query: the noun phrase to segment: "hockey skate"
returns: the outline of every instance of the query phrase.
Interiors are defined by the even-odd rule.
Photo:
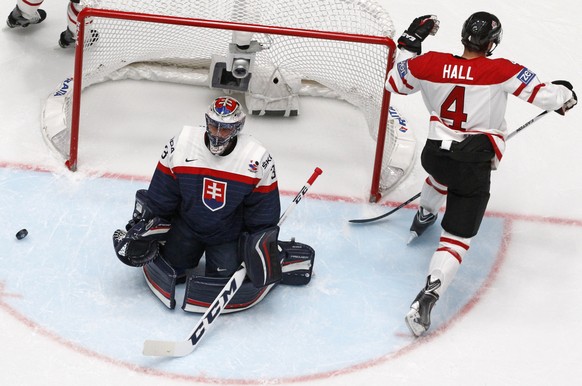
[[[70,45],[75,43],[75,37],[72,32],[72,31],[68,28],[60,34],[60,37],[58,42],[60,47],[65,48],[69,47]]]
[[[60,47],[64,48],[68,48],[72,44],[74,45],[76,41],[76,38],[72,31],[68,28],[61,33],[60,37],[58,42]],[[89,30],[88,33],[90,35],[85,37],[85,42],[86,46],[92,46],[99,38],[99,33],[95,30]]]
[[[433,214],[427,211],[421,206],[414,217],[413,222],[410,228],[410,236],[408,242],[408,244],[415,239],[423,234],[427,228],[436,222],[438,214]]]
[[[30,19],[24,16],[20,9],[16,6],[10,14],[8,15],[7,22],[8,27],[13,28],[18,26],[23,27],[27,27],[31,24],[38,24],[45,20],[47,15],[45,11],[41,9],[37,10],[35,15]]]
[[[431,282],[430,275],[427,279],[425,288],[421,290],[411,305],[410,311],[405,315],[405,322],[412,333],[417,337],[418,337],[425,333],[429,328],[431,323],[430,314],[436,302],[440,298],[436,291],[441,285],[440,279]]]

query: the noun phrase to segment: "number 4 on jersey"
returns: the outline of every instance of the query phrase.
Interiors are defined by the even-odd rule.
[[[443,102],[441,106],[440,116],[441,118],[450,120],[451,122],[448,126],[455,130],[464,130],[462,124],[467,121],[467,115],[464,111],[465,95],[465,87],[459,86],[455,86]]]

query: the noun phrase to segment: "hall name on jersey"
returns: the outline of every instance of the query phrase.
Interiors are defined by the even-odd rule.
[[[443,73],[442,75],[443,79],[471,80],[474,80],[471,74],[471,66],[467,66],[461,65],[445,64],[443,67]]]

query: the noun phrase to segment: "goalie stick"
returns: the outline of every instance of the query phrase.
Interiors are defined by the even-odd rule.
[[[419,192],[404,202],[388,212],[378,216],[372,218],[358,219],[353,219],[349,220],[350,223],[359,224],[367,223],[376,221],[386,217],[401,209],[413,201],[420,197],[421,193]],[[510,139],[527,127],[534,123],[545,115],[551,111],[549,110],[545,110],[534,117],[507,135],[506,140]]]
[[[186,339],[181,341],[145,340],[142,355],[151,356],[182,357],[191,353],[219,315],[224,309],[240,288],[245,278],[247,270],[243,262],[241,265],[203,315],[199,321]],[[280,218],[278,225],[281,226],[283,222],[306,194],[309,188],[317,178],[322,173],[321,169],[317,167],[307,182],[294,198],[292,202]]]

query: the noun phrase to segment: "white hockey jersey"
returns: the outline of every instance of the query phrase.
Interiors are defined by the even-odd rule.
[[[196,238],[210,244],[215,244],[236,240],[242,231],[253,232],[275,226],[278,222],[280,214],[280,203],[278,185],[274,162],[270,154],[262,144],[248,134],[240,133],[237,137],[236,146],[230,154],[223,156],[216,156],[210,153],[204,142],[206,130],[204,126],[197,127],[185,126],[180,133],[166,145],[158,163],[148,190],[149,203],[153,212],[158,216],[170,219],[176,216],[181,216]]]
[[[394,68],[389,72],[385,85],[388,91],[399,94],[410,94],[421,91],[424,102],[431,115],[428,135],[428,139],[462,141],[467,135],[486,134],[492,142],[496,156],[492,165],[496,169],[505,149],[505,138],[507,134],[505,115],[508,95],[510,94],[546,110],[556,110],[572,97],[572,92],[564,86],[541,82],[535,74],[523,66],[505,59],[492,59],[484,57],[467,59],[447,53],[431,52],[415,57],[407,51],[401,50]]]

